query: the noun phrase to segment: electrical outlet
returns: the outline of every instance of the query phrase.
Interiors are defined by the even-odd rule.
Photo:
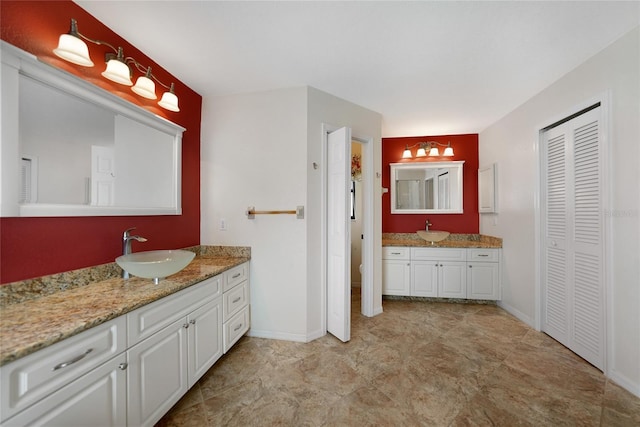
[[[220,231],[226,231],[227,229],[227,224],[226,219],[220,219],[219,228]]]

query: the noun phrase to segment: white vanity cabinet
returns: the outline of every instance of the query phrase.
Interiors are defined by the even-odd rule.
[[[466,298],[466,250],[457,248],[423,248],[411,248],[411,267],[412,271],[411,296],[443,297],[448,298]]]
[[[409,295],[411,283],[411,273],[410,250],[406,247],[383,247],[382,253],[383,295]]]
[[[42,425],[59,426],[81,425],[110,426],[126,425],[126,318],[120,317],[110,321],[6,365],[0,368],[1,398],[1,425],[6,426]]]
[[[220,275],[136,310],[127,314],[129,343],[131,347],[127,352],[129,362],[128,375],[128,392],[129,400],[127,410],[128,424],[138,426],[153,426],[188,390],[215,362],[223,354],[222,331],[222,284],[224,275]]]
[[[249,330],[250,322],[249,289],[249,264],[245,263],[225,272],[224,281],[223,304],[223,328],[224,354]]]
[[[501,288],[500,283],[500,249],[467,249],[467,298],[481,300],[499,300],[501,297],[500,292]]]
[[[465,299],[488,300],[500,300],[500,267],[501,249],[457,248],[417,247],[383,247],[383,295],[392,295]],[[396,259],[390,254],[396,254]]]
[[[249,263],[247,262],[119,317],[0,367],[0,426],[42,425],[53,426],[153,426],[250,327],[249,296]]]

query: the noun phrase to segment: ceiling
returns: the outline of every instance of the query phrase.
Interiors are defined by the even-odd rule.
[[[585,1],[479,2],[392,1],[384,2],[317,2],[117,1],[79,0],[78,4],[205,98],[234,94],[308,85],[383,114],[383,137],[479,133],[640,23],[640,2]]]

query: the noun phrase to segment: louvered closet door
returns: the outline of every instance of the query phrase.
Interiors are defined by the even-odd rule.
[[[543,149],[545,154],[544,217],[545,243],[543,261],[543,330],[592,364],[600,369],[604,368],[604,292],[603,177],[600,108],[596,108],[546,132],[543,139]]]

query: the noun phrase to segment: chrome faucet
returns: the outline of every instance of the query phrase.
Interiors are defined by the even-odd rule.
[[[430,222],[428,219],[426,220],[425,231],[429,231],[429,227],[433,225],[434,224],[430,223]]]
[[[139,242],[145,242],[148,240],[145,238],[137,235],[131,236],[129,233],[137,227],[133,227],[124,231],[122,239],[123,247],[123,255],[130,254],[132,252],[131,247],[131,240],[135,240]],[[129,278],[129,273],[123,269],[122,278]]]

